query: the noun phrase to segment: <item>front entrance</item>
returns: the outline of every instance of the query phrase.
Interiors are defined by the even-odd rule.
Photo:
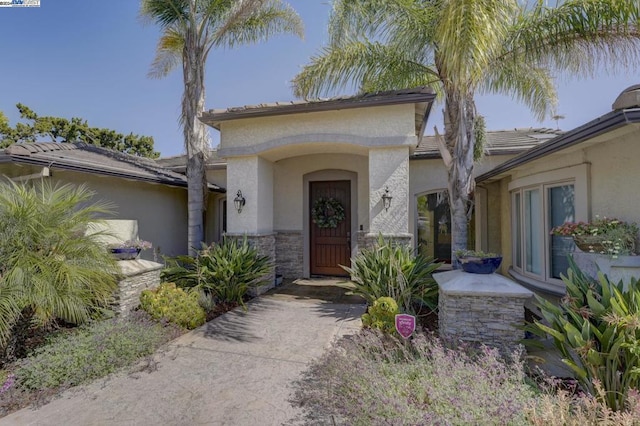
[[[314,275],[349,276],[339,265],[350,266],[351,244],[351,208],[350,181],[344,180],[342,181],[322,181],[310,182],[309,200],[310,224],[310,273]],[[319,198],[331,201],[325,205],[337,202],[344,208],[344,219],[337,222],[336,227],[321,227],[314,223],[312,212]],[[322,215],[329,218],[333,215],[333,211],[327,211]]]

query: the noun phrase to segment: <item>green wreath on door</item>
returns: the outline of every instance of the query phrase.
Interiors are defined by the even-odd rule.
[[[340,202],[334,198],[330,197],[319,197],[314,203],[311,213],[312,221],[320,228],[336,228],[340,222],[342,222],[345,218],[345,212],[344,208]]]

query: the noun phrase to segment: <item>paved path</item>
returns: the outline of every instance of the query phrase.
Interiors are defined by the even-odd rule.
[[[221,316],[202,327],[182,336],[156,355],[157,370],[152,372],[124,373],[66,393],[60,398],[36,410],[27,408],[0,419],[0,425],[276,425],[288,424],[300,412],[288,402],[291,390],[290,384],[298,378],[310,360],[320,356],[337,336],[356,332],[360,325],[359,318],[365,309],[363,305],[333,303],[287,295],[278,294],[255,299],[250,303],[248,313],[239,309]]]

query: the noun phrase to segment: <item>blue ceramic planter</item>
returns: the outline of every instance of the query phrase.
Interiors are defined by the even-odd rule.
[[[137,248],[113,248],[109,251],[119,260],[132,260],[137,258],[141,250]]]
[[[475,257],[471,258],[461,258],[459,259],[463,269],[465,272],[477,274],[490,274],[496,271],[499,267],[503,258],[501,257],[479,258]]]

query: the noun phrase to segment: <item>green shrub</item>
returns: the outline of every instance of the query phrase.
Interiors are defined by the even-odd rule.
[[[188,329],[193,329],[203,324],[206,320],[206,315],[204,309],[198,304],[199,296],[197,291],[187,292],[177,286],[173,283],[165,283],[154,289],[143,290],[140,297],[141,308],[148,313],[155,319],[163,319]]]
[[[258,251],[250,245],[245,237],[241,240],[225,237],[220,244],[214,244],[210,247],[204,246],[195,257],[187,256],[179,256],[167,261],[169,266],[160,274],[163,280],[173,282],[181,288],[203,290],[212,295],[216,302],[228,303],[233,302],[244,306],[244,298],[250,287],[260,285],[273,267],[272,261],[266,256],[259,255]]]
[[[86,233],[89,224],[96,221],[96,217],[111,213],[107,204],[91,203],[94,193],[83,186],[63,185],[53,185],[48,181],[32,184],[18,184],[8,180],[0,183],[0,347],[14,351],[20,340],[14,333],[14,327],[19,322],[37,326],[45,326],[59,320],[74,324],[80,324],[89,320],[109,304],[117,287],[115,276],[117,269],[115,261],[100,242],[101,233]]]
[[[110,320],[93,323],[79,328],[70,333],[66,333],[55,338],[48,344],[36,350],[34,354],[20,361],[15,372],[18,386],[31,390],[51,389],[61,386],[71,386],[86,383],[111,373],[122,367],[132,364],[136,359],[153,353],[159,346],[177,335],[176,330],[162,325],[150,319],[142,312],[133,312],[130,318],[123,320]]]
[[[396,244],[387,241],[380,235],[376,245],[370,249],[365,249],[351,261],[351,267],[342,267],[350,274],[355,286],[354,293],[363,297],[371,306],[376,299],[383,297],[390,297],[399,303],[401,311],[408,313],[414,313],[417,307],[425,306],[431,309],[437,309],[438,287],[431,275],[442,263],[433,263],[433,259],[414,254],[414,250],[403,244]]]
[[[570,266],[567,276],[562,276],[567,292],[559,306],[538,297],[537,303],[548,326],[539,321],[527,326],[528,330],[540,336],[552,335],[555,345],[563,355],[563,360],[575,373],[578,380],[591,394],[597,396],[596,383],[600,383],[604,390],[605,402],[612,410],[622,410],[627,400],[628,392],[632,389],[638,389],[640,384],[640,283],[632,278],[628,290],[623,290],[622,282],[616,285],[609,281],[607,277],[599,273],[599,279],[595,280],[583,274],[570,257]]]
[[[362,315],[362,320],[363,326],[380,330],[386,333],[395,333],[395,315],[399,313],[399,310],[396,301],[389,297],[383,297],[374,301],[372,306],[368,307],[368,312]]]

